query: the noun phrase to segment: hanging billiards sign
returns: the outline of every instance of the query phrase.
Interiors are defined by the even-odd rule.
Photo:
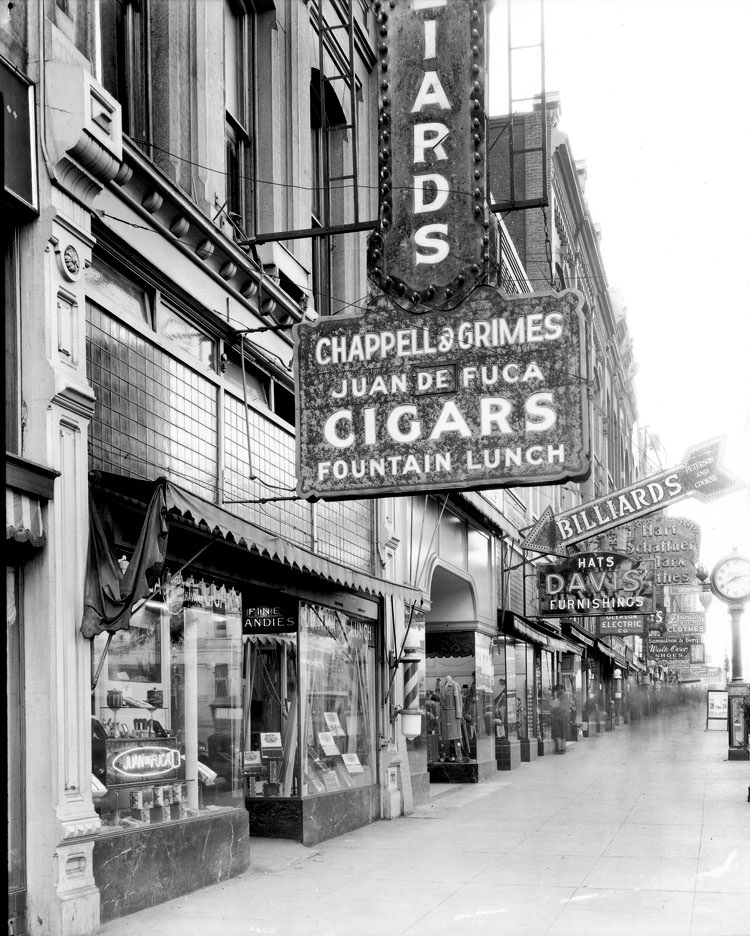
[[[327,499],[556,483],[584,479],[589,474],[585,341],[586,319],[583,297],[574,291],[507,296],[491,283],[497,275],[497,222],[488,214],[485,154],[485,6],[484,1],[396,0],[377,5],[379,28],[379,219],[368,249],[368,274],[379,290],[362,314],[327,317],[295,327],[295,364],[297,376],[297,491],[302,497]]]

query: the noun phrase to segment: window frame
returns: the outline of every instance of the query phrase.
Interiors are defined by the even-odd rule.
[[[149,149],[153,139],[151,77],[150,0],[96,0],[94,12],[95,30],[94,69],[97,80],[120,102],[122,113],[122,129],[139,147]],[[104,28],[106,24],[109,31],[106,37],[114,48],[115,74],[111,77],[106,70],[110,63],[104,64],[105,38]]]
[[[254,179],[256,158],[255,149],[256,105],[256,77],[255,73],[257,24],[255,7],[251,0],[224,0],[223,40],[224,82],[226,200],[225,208],[236,234],[240,236],[251,233],[254,229],[256,215]],[[236,25],[235,37],[237,44],[233,58],[237,65],[235,92],[237,114],[229,106],[226,44],[228,39],[227,20],[231,16]]]

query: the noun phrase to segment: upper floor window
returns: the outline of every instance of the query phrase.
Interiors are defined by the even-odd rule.
[[[150,64],[148,23],[149,0],[96,0],[95,15],[97,39],[95,69],[98,80],[120,103],[122,110],[122,124],[124,132],[137,141],[151,142],[152,132],[150,117],[151,109]]]
[[[310,87],[311,112],[312,166],[311,228],[323,228],[331,225],[333,211],[331,178],[340,170],[342,157],[342,131],[336,129],[346,126],[346,117],[339,101],[328,80],[320,74],[319,69],[313,69]],[[331,238],[324,236],[313,238],[313,287],[316,310],[321,314],[331,314],[333,271],[331,245]]]
[[[239,0],[224,0],[224,56],[226,184],[226,208],[232,221],[241,228],[241,233],[245,234],[251,230],[254,222],[252,180],[253,169],[252,146],[254,99],[252,59],[254,36],[254,16],[251,9]]]
[[[18,235],[15,229],[9,228],[8,232],[2,236],[4,312],[5,334],[5,447],[7,452],[21,453],[21,413],[20,360],[19,346],[20,338],[19,304]]]

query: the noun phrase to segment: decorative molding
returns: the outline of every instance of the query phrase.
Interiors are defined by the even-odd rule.
[[[177,216],[170,226],[170,231],[177,239],[184,237],[189,230],[190,226],[189,222],[185,217]]]
[[[64,841],[77,837],[95,835],[101,826],[101,822],[98,816],[95,815],[87,817],[81,817],[74,819],[61,821],[61,834]]]
[[[53,155],[57,183],[74,197],[89,206],[105,184],[117,176],[122,160],[121,108],[119,103],[83,67],[55,60],[47,64],[47,83],[46,87],[47,111],[46,116],[52,130],[53,146],[58,149]]]
[[[50,401],[52,405],[57,405],[87,420],[91,419],[93,416],[96,400],[95,396],[91,390],[85,391],[80,387],[69,385],[64,387],[55,394]]]
[[[152,214],[161,208],[163,201],[162,197],[157,191],[152,191],[142,199],[142,204],[145,210]]]

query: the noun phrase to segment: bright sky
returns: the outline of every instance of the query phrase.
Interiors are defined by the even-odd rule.
[[[587,163],[586,195],[594,222],[601,226],[601,248],[610,286],[618,291],[625,305],[638,368],[636,386],[640,422],[660,436],[668,452],[668,467],[681,463],[687,447],[727,434],[727,464],[750,482],[750,125],[746,113],[750,85],[747,47],[750,35],[750,0],[544,0],[547,92],[560,92],[562,132],[567,133],[574,158]],[[708,568],[734,547],[750,556],[750,493],[744,491],[706,505],[686,500],[670,513],[691,518],[703,528],[702,559]],[[708,615],[707,647],[718,653],[729,644],[728,612],[715,598]],[[499,1],[491,35],[492,61],[506,60],[502,29],[507,7]],[[507,95],[497,68],[491,70],[490,113],[507,112]],[[743,619],[744,678],[750,681],[750,606]],[[514,6],[534,18],[539,0],[513,0]]]

